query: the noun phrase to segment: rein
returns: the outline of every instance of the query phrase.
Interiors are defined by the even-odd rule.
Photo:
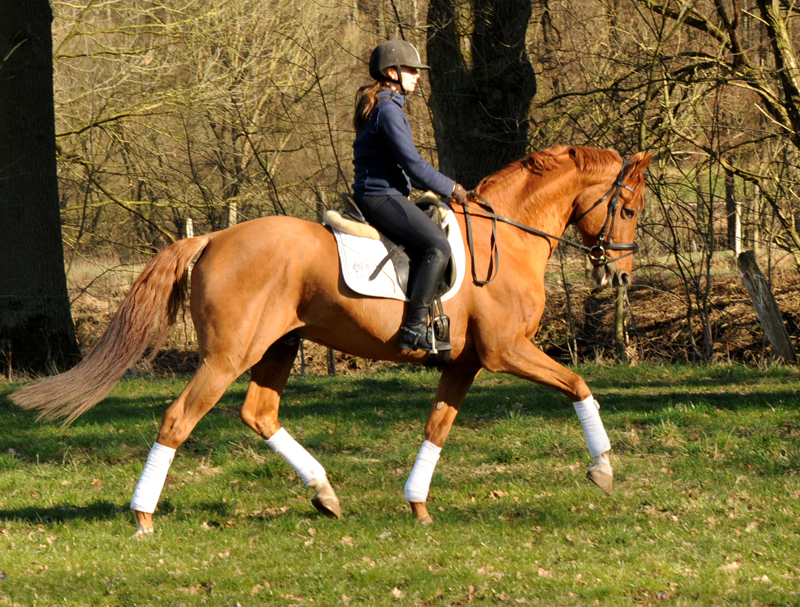
[[[633,192],[632,188],[621,182],[629,163],[624,161],[621,169],[610,190],[571,223],[577,223],[610,197],[606,219],[598,236],[598,243],[591,247],[551,234],[497,214],[489,200],[472,190],[469,195],[477,199],[488,211],[481,210],[477,213],[471,209],[467,202],[463,202],[468,245],[470,252],[473,281],[477,286],[484,286],[495,278],[499,270],[499,250],[497,246],[497,222],[503,222],[526,232],[545,238],[555,240],[585,252],[592,262],[601,263],[607,266],[610,261],[616,261],[633,254],[637,249],[636,243],[622,243],[616,244],[607,242],[614,228],[620,193],[623,188]],[[479,280],[476,271],[471,215],[492,220],[491,254],[493,261],[486,280]],[[629,251],[617,258],[610,259],[606,256],[605,251]]]

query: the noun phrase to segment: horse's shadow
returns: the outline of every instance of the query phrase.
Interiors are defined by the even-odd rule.
[[[129,510],[129,506],[121,506],[110,502],[100,500],[80,506],[69,504],[64,504],[47,507],[30,506],[19,508],[0,508],[0,520],[4,520],[36,524],[66,523],[73,520],[94,521],[106,521]]]
[[[17,408],[5,397],[12,390],[0,388],[0,417],[5,431],[0,436],[0,458],[9,454],[25,464],[35,461],[59,465],[76,452],[112,462],[145,456],[155,438],[161,416],[172,399],[163,395],[139,397],[111,396],[66,428],[45,428],[46,424],[37,422],[35,413]],[[412,370],[407,376],[392,374],[377,374],[344,382],[339,378],[314,378],[313,382],[297,377],[291,378],[282,399],[281,418],[290,428],[302,425],[308,418],[329,422],[332,427],[348,425],[355,419],[378,434],[396,424],[419,425],[420,435],[435,395],[438,378],[433,374],[415,376]],[[722,410],[758,409],[765,402],[795,402],[798,393],[787,384],[774,392],[757,390],[741,394],[709,387],[733,381],[736,385],[758,384],[758,371],[730,378],[723,369],[703,378],[633,377],[622,379],[601,375],[587,380],[605,412],[648,412],[655,415],[674,408],[676,402],[704,404]],[[569,400],[555,391],[502,375],[480,375],[468,395],[455,424],[488,428],[512,416],[546,420],[575,417]],[[195,440],[200,451],[223,436],[229,443],[252,434],[238,421],[238,413],[246,395],[247,383],[237,381],[189,437],[184,449],[191,450]],[[309,434],[306,439],[310,447],[321,448],[336,436]],[[657,394],[642,396],[642,386],[651,386]]]

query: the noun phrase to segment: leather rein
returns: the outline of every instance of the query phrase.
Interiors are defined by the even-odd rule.
[[[545,232],[495,213],[493,206],[485,197],[473,191],[468,194],[479,201],[487,210],[479,209],[477,213],[467,203],[463,203],[468,245],[470,252],[473,281],[478,286],[486,285],[496,277],[499,270],[499,251],[497,247],[497,223],[502,222],[529,233],[545,238],[555,240],[585,252],[592,262],[607,265],[612,262],[634,254],[637,249],[636,243],[608,243],[613,231],[619,202],[619,196],[622,189],[633,192],[632,188],[621,182],[629,163],[624,161],[621,170],[609,191],[571,223],[577,223],[610,197],[607,207],[607,216],[598,236],[598,243],[591,247],[557,236]],[[471,219],[473,215],[482,218],[492,219],[492,233],[491,244],[493,263],[486,280],[479,280],[476,271],[472,223]],[[605,251],[627,251],[627,253],[615,258],[608,258]]]

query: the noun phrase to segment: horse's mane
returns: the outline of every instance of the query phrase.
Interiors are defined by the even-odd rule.
[[[502,182],[512,175],[526,170],[540,176],[545,172],[556,168],[565,162],[571,160],[576,164],[579,171],[585,173],[605,172],[622,162],[622,158],[616,150],[590,148],[579,146],[570,146],[558,145],[533,153],[484,178],[478,185],[476,191]]]

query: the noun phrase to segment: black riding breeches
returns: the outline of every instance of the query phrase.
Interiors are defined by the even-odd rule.
[[[386,195],[384,196],[357,196],[356,201],[367,221],[396,244],[403,245],[406,251],[416,262],[431,248],[438,249],[448,260],[452,254],[448,241],[441,229],[419,208],[407,198],[397,195]]]

